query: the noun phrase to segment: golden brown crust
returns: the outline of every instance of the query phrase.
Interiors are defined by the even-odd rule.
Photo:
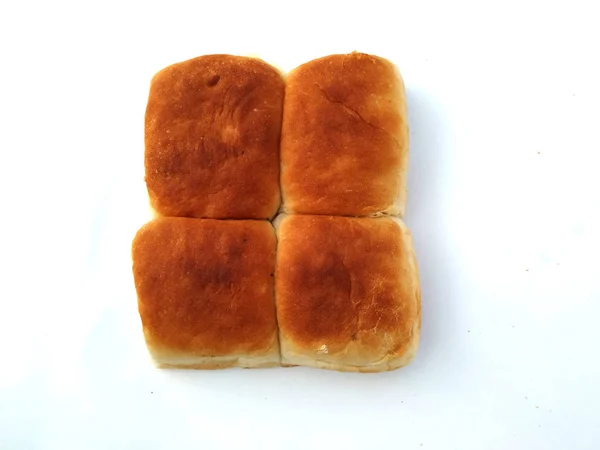
[[[281,74],[261,60],[227,55],[209,55],[196,58],[166,67],[155,75],[151,84],[145,119],[145,159],[146,181],[151,204],[158,214],[166,216],[225,218],[272,218],[280,204],[279,181],[279,148],[284,89],[284,84]]]
[[[252,358],[256,358],[258,365],[269,365],[278,362],[278,350],[273,278],[276,240],[273,228],[267,221],[224,221],[207,219],[159,218],[148,223],[139,230],[132,244],[133,270],[140,314],[148,347],[159,364],[174,366],[224,367],[233,365],[252,366]]]
[[[286,217],[280,221],[277,230],[279,240],[276,269],[276,297],[282,359],[282,363],[306,365],[342,370],[367,372],[393,369],[408,363],[416,351],[420,326],[420,295],[417,267],[409,231],[400,221],[387,218],[357,218],[299,215]]]
[[[322,214],[361,216],[383,213],[403,215],[406,199],[406,173],[408,161],[408,133],[404,85],[394,65],[382,58],[359,53],[332,55],[308,62],[291,71],[287,77],[281,140],[282,186],[284,210],[289,213]]]

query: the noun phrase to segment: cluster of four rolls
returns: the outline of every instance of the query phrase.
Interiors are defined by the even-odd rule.
[[[420,324],[420,295],[417,268],[409,230],[397,217],[404,213],[408,156],[408,136],[404,87],[399,73],[390,61],[370,55],[356,53],[319,58],[295,69],[284,79],[276,69],[257,59],[224,55],[203,56],[167,67],[153,77],[146,113],[145,132],[145,164],[147,189],[156,217],[137,232],[132,248],[134,278],[145,339],[153,359],[159,366],[196,368],[255,367],[302,365],[348,371],[373,372],[393,369],[409,363],[417,349]]]

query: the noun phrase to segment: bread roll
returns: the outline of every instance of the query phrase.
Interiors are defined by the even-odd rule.
[[[156,363],[162,367],[179,367],[205,369],[214,369],[234,366],[249,367],[263,367],[279,365],[279,354],[274,297],[275,232],[268,221],[228,221],[181,218],[159,218],[148,223],[139,230],[132,244],[133,271],[138,297],[138,304],[147,346]]]
[[[399,219],[384,218],[354,218],[327,216],[290,215],[277,220],[278,248],[276,270],[276,299],[281,351],[283,365],[299,365],[353,372],[377,372],[395,369],[410,362],[417,350],[420,327],[420,290],[416,260],[409,231]]]
[[[374,216],[382,214],[403,215],[406,201],[406,174],[408,163],[408,133],[405,92],[402,78],[393,64],[382,58],[360,53],[333,55],[311,61],[296,68],[287,77],[281,140],[281,149],[283,210],[288,213],[364,216]]]
[[[169,66],[157,73],[152,80],[145,117],[145,160],[146,182],[151,204],[158,215],[213,218],[272,218],[280,206],[279,173],[279,151],[284,83],[280,73],[261,60],[227,55],[207,55]]]

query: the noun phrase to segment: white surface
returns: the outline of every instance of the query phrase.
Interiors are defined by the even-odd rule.
[[[0,241],[0,449],[284,448],[559,449],[598,449],[600,406],[600,261],[600,176],[600,106],[599,29],[593,2],[495,2],[405,2],[394,9],[374,1],[341,7],[325,2],[289,2],[265,9],[252,2],[236,6],[215,1],[193,6],[166,1],[162,5],[129,3],[3,2],[0,8],[0,203],[3,207]],[[156,370],[150,365],[142,340],[128,258],[130,239],[147,216],[143,178],[143,117],[149,81],[153,73],[167,64],[209,52],[254,53],[286,69],[317,56],[356,49],[387,57],[399,64],[407,85],[412,142],[407,221],[414,234],[422,278],[423,323],[421,347],[415,362],[405,370],[375,375],[342,374],[308,369],[232,370],[213,372]]]

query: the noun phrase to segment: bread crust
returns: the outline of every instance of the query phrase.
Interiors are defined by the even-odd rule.
[[[145,117],[145,177],[151,205],[158,215],[207,218],[268,219],[274,216],[280,205],[279,172],[279,150],[284,88],[283,78],[277,70],[259,59],[227,55],[208,55],[171,65],[158,72],[152,79]]]
[[[421,318],[419,275],[410,231],[398,217],[405,213],[409,142],[404,83],[395,65],[383,58],[356,52],[344,55],[332,55],[305,63],[288,74],[286,85],[279,71],[258,59],[225,55],[206,55],[166,67],[152,78],[145,119],[145,178],[154,218],[139,230],[132,244],[133,271],[144,335],[150,353],[158,366],[213,370],[231,367],[309,366],[348,372],[382,372],[409,364],[418,348]],[[285,212],[270,223],[263,219],[272,219],[278,210]]]
[[[159,218],[144,225],[137,233],[132,243],[133,274],[138,297],[138,306],[147,345],[157,364],[165,366],[208,368],[239,366],[245,367],[278,365],[279,355],[274,297],[275,232],[268,221],[249,221],[176,218]]]
[[[404,84],[398,70],[391,62],[379,57],[356,52],[349,54],[328,56],[308,62],[291,71],[287,77],[281,140],[281,185],[283,197],[283,211],[289,213],[344,215],[351,216],[403,215],[405,208],[409,142]]]
[[[394,369],[409,363],[416,353],[419,337],[421,312],[419,279],[416,259],[409,230],[399,219],[383,218],[354,218],[327,216],[290,215],[276,220],[278,243],[276,271],[276,296],[282,363],[356,372],[376,372]]]

